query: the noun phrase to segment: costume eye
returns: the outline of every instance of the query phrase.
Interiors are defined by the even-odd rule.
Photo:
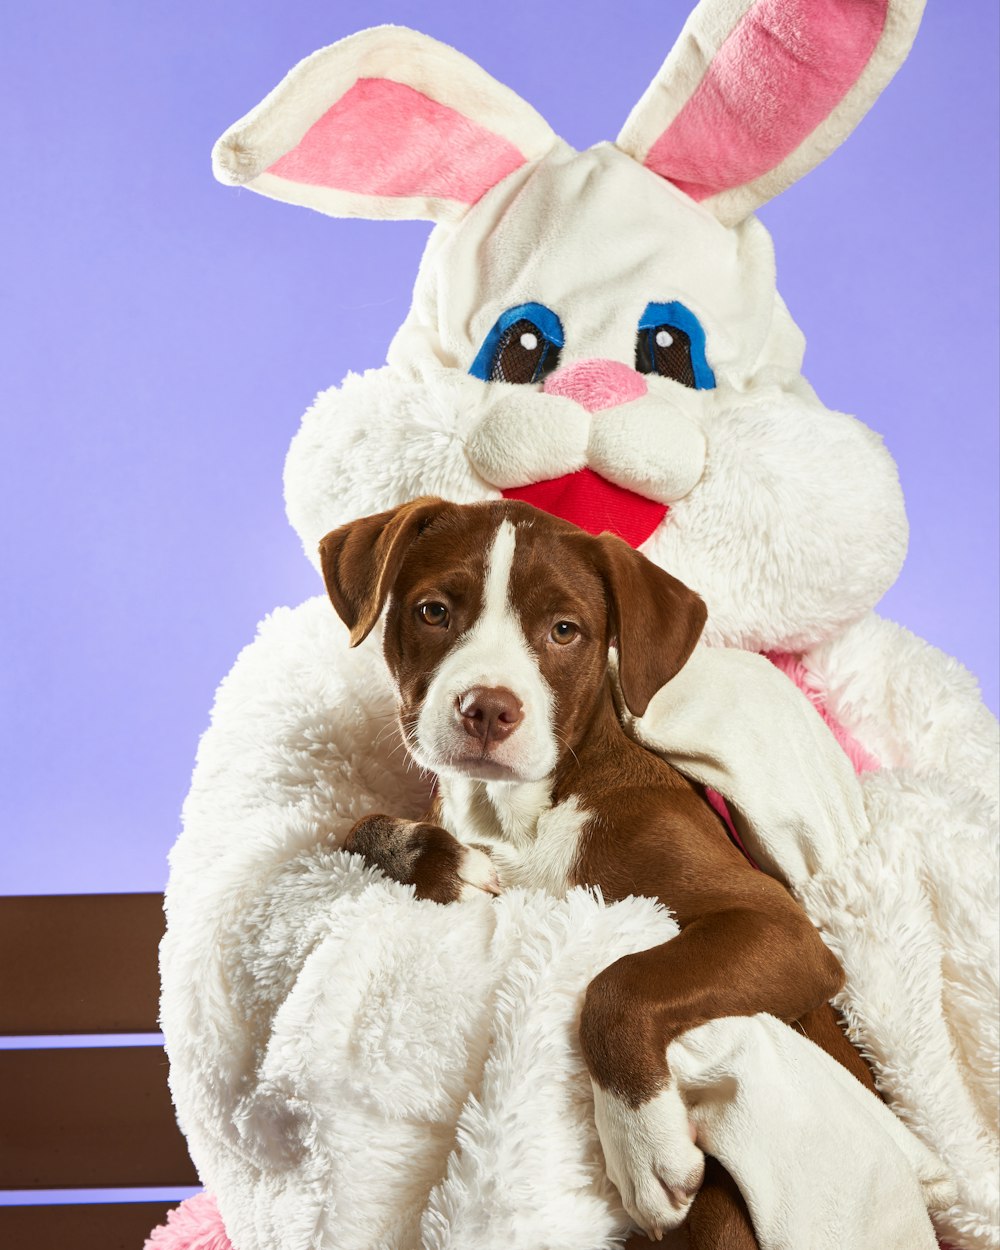
[[[550,632],[551,639],[558,644],[563,645],[573,641],[579,634],[579,627],[571,621],[564,620],[556,623]]]
[[[564,332],[558,317],[543,305],[531,303],[517,306],[508,310],[500,316],[487,336],[469,372],[485,381],[500,381],[518,384],[538,383],[558,367]]]
[[[420,619],[429,626],[440,628],[447,627],[450,619],[450,614],[445,604],[435,601],[420,604],[417,610]]]
[[[653,374],[674,380],[692,389],[712,389],[716,385],[714,373],[708,365],[705,353],[705,334],[698,319],[681,303],[675,301],[667,303],[649,303],[639,323],[636,344],[636,370],[642,373]]]
[[[510,327],[501,338],[492,365],[488,380],[516,383],[532,383],[540,381],[558,365],[559,348],[553,345],[531,320],[523,318]]]

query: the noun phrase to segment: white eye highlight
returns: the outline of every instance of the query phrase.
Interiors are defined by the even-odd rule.
[[[674,341],[673,336],[664,328],[660,328],[655,335],[655,341],[658,346],[665,348],[670,346]]]
[[[534,351],[538,345],[538,340],[536,335],[530,332],[525,332],[520,335],[519,343],[527,351]]]

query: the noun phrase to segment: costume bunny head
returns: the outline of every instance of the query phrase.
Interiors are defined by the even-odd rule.
[[[313,559],[321,536],[342,522],[428,493],[466,502],[505,496],[527,500],[594,531],[611,528],[701,593],[710,608],[709,638],[741,647],[800,651],[867,613],[897,575],[906,549],[906,522],[894,464],[876,435],[854,418],[824,409],[800,374],[804,341],[776,291],[771,239],[752,211],[827,156],[858,122],[909,51],[923,0],[703,0],[616,140],[576,153],[528,105],[455,50],[394,26],[370,29],[312,55],[218,142],[214,168],[221,179],[336,216],[425,217],[437,221],[421,265],[409,314],[390,347],[387,365],[320,395],[292,445],[285,474],[289,513]]]

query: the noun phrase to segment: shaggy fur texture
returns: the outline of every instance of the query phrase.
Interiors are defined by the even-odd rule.
[[[231,1241],[226,1233],[215,1198],[205,1192],[188,1199],[167,1214],[166,1223],[155,1228],[145,1242],[142,1250],[233,1250]]]
[[[331,213],[439,219],[386,366],[323,393],[306,416],[286,461],[287,512],[312,560],[320,537],[339,523],[430,493],[471,502],[588,467],[670,509],[642,549],[701,594],[710,607],[709,642],[631,728],[679,768],[725,795],[747,849],[795,891],[849,972],[841,1007],[891,1106],[952,1173],[956,1194],[919,1150],[900,1152],[884,1193],[913,1193],[919,1176],[938,1231],[963,1250],[997,1247],[997,731],[972,678],[953,661],[871,612],[903,562],[907,525],[894,465],[878,436],[855,418],[825,409],[800,374],[803,340],[776,291],[770,238],[749,211],[825,156],[857,122],[905,55],[922,7],[919,0],[824,0],[820,34],[856,14],[871,37],[827,115],[773,168],[697,203],[641,162],[685,106],[747,15],[777,11],[760,0],[704,0],[615,144],[574,153],[527,105],[451,50],[408,31],[370,31],[311,57],[219,143],[216,165],[224,179]],[[428,780],[406,767],[376,636],[354,652],[324,598],[270,616],[220,688],[171,860],[161,1002],[175,1102],[194,1157],[239,1250],[371,1247],[611,1247],[625,1223],[596,1149],[592,1106],[575,1039],[579,998],[590,977],[619,953],[665,940],[673,921],[644,899],[606,907],[590,896],[509,895],[444,909],[421,903],[337,849],[349,826],[373,810],[417,817],[428,802]],[[766,1250],[799,1249],[820,1184],[828,1217],[808,1244],[833,1249],[840,1231],[870,1224],[881,1250],[912,1250],[913,1232],[880,1226],[849,1157],[893,1154],[809,1049],[793,1115],[746,1117],[746,1106],[767,1106],[772,1049],[809,1045],[783,1026],[731,1020],[679,1039],[699,1051],[702,1072],[729,1072],[706,1133],[745,1187]],[[564,329],[563,367],[585,360],[634,366],[637,325],[649,303],[682,304],[701,327],[715,388],[696,390],[651,373],[629,402],[596,408],[535,386],[485,382],[467,372],[501,314],[528,301],[545,305]],[[375,188],[295,182],[293,153],[306,134],[338,145],[337,105],[361,78],[398,84],[380,99],[438,121],[449,109],[515,148],[525,161],[474,200],[422,194],[440,151],[429,141],[409,165],[391,151],[413,116],[374,135],[392,177]],[[759,38],[753,64],[725,52],[725,74],[755,82],[763,112],[782,108],[781,83]],[[857,782],[819,713],[885,770]],[[780,652],[808,697],[755,651]],[[788,1186],[790,1158],[815,1162],[808,1176]]]

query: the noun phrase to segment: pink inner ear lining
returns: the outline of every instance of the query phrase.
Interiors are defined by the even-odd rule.
[[[274,162],[266,172],[290,181],[370,196],[445,198],[473,205],[485,192],[524,163],[525,157],[507,140],[451,108],[402,83],[380,78],[361,78],[308,130],[297,146]]]
[[[758,0],[728,35],[692,96],[650,150],[644,164],[698,201],[747,183],[779,165],[820,125],[857,81],[875,51],[885,25],[889,0]]]

